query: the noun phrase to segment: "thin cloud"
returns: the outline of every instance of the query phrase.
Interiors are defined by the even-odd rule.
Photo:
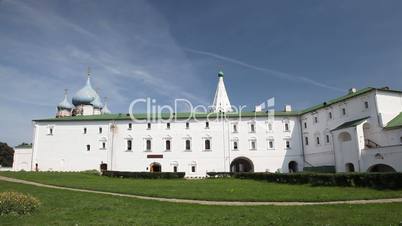
[[[222,60],[242,66],[251,69],[263,72],[269,74],[278,78],[284,79],[292,81],[297,81],[305,83],[319,87],[333,90],[341,92],[344,92],[344,90],[316,81],[306,77],[293,75],[288,73],[283,72],[267,68],[261,67],[254,65],[235,59],[220,55],[215,53],[199,50],[183,47],[184,51],[196,54],[212,57],[217,59]]]

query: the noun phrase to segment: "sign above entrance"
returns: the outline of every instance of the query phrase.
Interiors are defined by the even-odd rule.
[[[151,154],[146,156],[148,157],[146,158],[163,158],[163,155],[159,154]]]

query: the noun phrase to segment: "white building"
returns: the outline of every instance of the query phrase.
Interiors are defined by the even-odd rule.
[[[338,172],[353,171],[402,171],[402,92],[383,88],[351,89],[346,95],[301,111],[292,111],[290,106],[286,106],[284,111],[276,111],[272,119],[270,112],[264,112],[258,107],[255,112],[233,112],[223,80],[223,73],[220,71],[218,85],[212,107],[213,113],[186,113],[164,114],[148,118],[146,114],[133,115],[142,121],[132,121],[129,114],[111,114],[106,105],[103,105],[97,92],[92,89],[89,74],[87,84],[74,95],[70,104],[66,94],[64,100],[59,104],[56,118],[34,120],[33,148],[28,150],[30,162],[27,164],[27,150],[16,150],[15,155],[14,170],[28,169],[43,171],[77,171],[95,169],[100,169],[101,164],[109,170],[126,171],[140,171],[185,172],[187,177],[205,177],[207,172],[251,171],[258,172],[292,172],[307,169],[332,169]]]

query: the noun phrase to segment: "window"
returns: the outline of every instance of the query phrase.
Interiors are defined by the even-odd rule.
[[[318,123],[318,117],[314,117],[314,122],[317,123]]]
[[[272,123],[268,123],[268,131],[272,131]]]
[[[172,128],[169,126],[171,126],[169,122],[168,124],[167,122],[166,127],[168,129]]]
[[[208,120],[205,124],[205,128],[208,129],[209,129],[209,124]]]
[[[287,123],[285,123],[284,127],[285,131],[289,131],[289,124]]]
[[[255,132],[255,125],[256,124],[252,123],[250,125],[250,132],[253,133]]]
[[[188,150],[186,151],[191,150],[191,142],[189,139],[185,141],[185,150]]]
[[[147,129],[151,129],[151,123],[147,123]]]
[[[196,166],[191,166],[191,170],[192,172],[196,172]]]
[[[102,149],[106,149],[106,143],[104,142],[102,142]]]
[[[86,145],[87,151],[90,151],[90,145]]]
[[[238,143],[239,142],[235,141],[233,143],[233,150],[238,150]]]
[[[250,143],[250,149],[252,150],[256,150],[256,140],[251,140]]]
[[[237,125],[238,124],[233,124],[233,133],[237,133],[238,132]]]
[[[99,127],[99,134],[102,134],[102,127]]]
[[[205,151],[206,150],[210,150],[211,148],[210,140],[208,139],[207,138],[204,142]]]
[[[268,143],[268,147],[269,149],[273,149],[274,147],[274,141],[273,140],[269,140]]]
[[[329,143],[330,142],[330,138],[329,135],[326,135],[326,143]]]
[[[328,113],[329,119],[332,119],[332,112],[330,112]]]
[[[400,137],[400,141],[402,144],[402,137]]]
[[[320,143],[320,138],[318,137],[316,137],[316,144],[319,145]]]
[[[368,101],[365,101],[364,103],[365,109],[368,109],[369,108],[369,104]]]
[[[177,173],[176,172],[178,171],[178,167],[176,166],[173,167],[173,172]]]
[[[307,146],[309,144],[308,139],[308,137],[305,137],[305,145]]]
[[[304,122],[304,128],[307,129],[307,124],[308,123]]]
[[[186,122],[186,129],[189,129],[189,122]]]
[[[131,151],[132,149],[132,140],[127,140],[127,151]]]
[[[342,108],[342,115],[346,115],[346,109],[344,108]]]
[[[170,140],[166,140],[165,143],[165,149],[166,151],[170,151],[171,149],[171,141]]]
[[[149,140],[146,140],[146,151],[151,151],[151,140],[147,139]]]
[[[87,134],[87,128],[84,128],[84,132],[83,130],[84,134]]]
[[[48,128],[48,135],[53,135],[53,127],[49,127],[51,128]]]
[[[132,130],[132,123],[129,123],[128,126],[128,130]]]
[[[288,139],[286,142],[286,149],[290,149],[291,148],[290,145],[290,141]]]

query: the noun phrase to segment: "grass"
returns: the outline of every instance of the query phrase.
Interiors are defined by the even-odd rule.
[[[1,172],[0,175],[33,181],[47,184],[104,191],[159,197],[205,200],[246,201],[328,201],[341,200],[389,198],[402,197],[402,190],[378,190],[367,188],[337,187],[315,187],[308,185],[293,185],[270,183],[261,181],[232,179],[222,179],[191,180],[177,179],[172,180],[164,179],[125,179],[104,177],[88,173],[44,172]]]
[[[349,205],[281,207],[267,206],[246,207],[236,206],[231,207],[194,205],[190,204],[177,204],[154,201],[150,201],[96,194],[92,194],[37,187],[0,181],[0,192],[7,191],[16,191],[30,194],[40,199],[41,207],[31,215],[21,216],[0,216],[1,225],[123,225],[328,225],[332,226],[339,225],[398,225],[402,218],[402,204]]]

